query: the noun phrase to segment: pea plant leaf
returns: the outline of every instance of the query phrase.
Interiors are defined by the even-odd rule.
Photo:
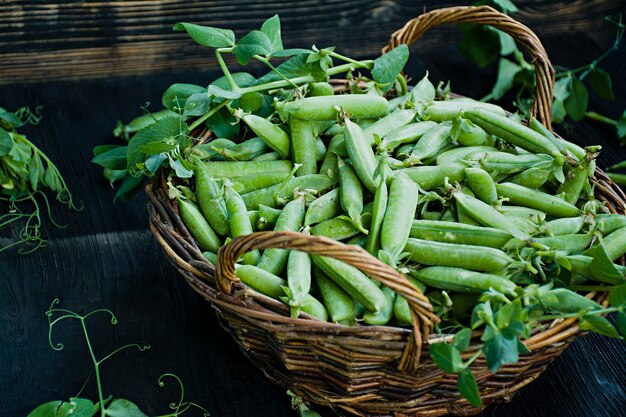
[[[458,350],[452,345],[445,343],[437,343],[430,346],[430,355],[437,366],[445,372],[456,373],[463,369],[463,364],[461,356]]]
[[[511,0],[493,0],[494,3],[498,6],[504,11],[514,13],[518,11],[518,9],[513,3]]]
[[[421,100],[428,102],[434,100],[436,95],[436,90],[435,88],[428,78],[428,71],[425,76],[414,86],[410,93],[410,98],[413,103],[416,104]]]
[[[126,173],[121,184],[114,198],[114,203],[118,198],[123,201],[127,201],[140,190],[146,177],[143,175],[138,175],[134,176],[127,172]]]
[[[614,100],[614,95],[612,89],[612,81],[610,75],[605,71],[599,68],[593,68],[589,74],[589,78],[592,88],[596,94],[605,99],[610,100]]]
[[[589,268],[589,271],[593,278],[600,282],[618,285],[622,283],[624,279],[621,272],[617,269],[616,265],[612,262],[607,253],[602,240],[600,243],[586,250],[583,254],[587,256],[591,256],[593,259]]]
[[[5,129],[1,128],[0,129],[0,156],[4,156],[10,153],[13,147],[13,140],[10,134]]]
[[[460,351],[463,352],[468,349],[469,345],[470,345],[472,333],[471,329],[467,328],[463,328],[454,335],[453,342],[454,346]]]
[[[215,85],[209,85],[207,92],[206,91],[207,96],[211,96],[228,99],[236,99],[241,97],[242,93],[238,91],[233,91],[230,89],[224,89],[219,86]]]
[[[143,163],[145,160],[144,152],[141,151],[141,147],[151,142],[163,141],[166,142],[187,133],[185,127],[181,132],[181,125],[180,120],[176,117],[166,117],[147,127],[137,132],[129,142],[127,149],[127,168],[130,174],[136,173],[138,169],[137,164]]]
[[[162,103],[164,107],[175,112],[183,114],[186,101],[190,96],[199,93],[203,93],[206,91],[204,87],[192,84],[179,83],[175,83],[168,88],[162,95]]]
[[[193,94],[186,99],[183,110],[183,116],[199,116],[205,114],[209,110],[212,99],[205,93],[200,92]]]
[[[622,139],[626,138],[626,110],[625,110],[618,120],[616,125],[618,137]]]
[[[235,45],[235,33],[231,30],[197,25],[190,23],[180,22],[173,25],[173,30],[178,31],[186,31],[192,39],[197,43],[201,45],[215,48],[230,47]]]
[[[493,337],[488,340],[484,343],[483,352],[487,360],[487,364],[490,371],[496,373],[502,365],[517,362],[519,357],[517,337],[507,337],[502,333],[495,333]]]
[[[229,112],[227,108],[222,108],[208,119],[207,118],[206,124],[207,128],[213,131],[218,138],[234,139],[239,136],[240,129],[240,125],[235,117]]]
[[[276,51],[275,51],[270,55],[273,57],[289,57],[300,54],[311,54],[311,51],[306,49],[300,48],[290,48],[288,49],[284,49]]]
[[[101,167],[116,170],[127,169],[127,146],[118,146],[107,151],[100,153],[93,158],[91,162],[101,166]]]
[[[379,57],[374,61],[374,65],[371,73],[374,80],[383,86],[383,91],[388,91],[392,87],[394,82],[408,61],[409,55],[409,50],[406,44],[402,44]]]
[[[612,289],[609,294],[609,302],[611,306],[618,307],[626,307],[626,284],[623,284]]]
[[[501,47],[499,35],[485,26],[472,24],[460,26],[464,32],[463,38],[459,44],[459,49],[465,56],[469,58],[480,68],[484,68],[495,60],[500,54]]]
[[[490,94],[485,98],[489,100],[497,100],[503,97],[513,86],[516,75],[522,70],[521,66],[505,58],[501,58],[499,62],[496,82]]]
[[[242,88],[250,86],[255,83],[256,79],[253,75],[245,72],[236,72],[231,74],[232,78],[238,86]],[[213,86],[219,87],[223,90],[230,90],[232,89],[226,77],[222,76],[209,84],[207,90]]]
[[[614,326],[605,318],[600,316],[592,315],[587,315],[579,319],[579,326],[581,330],[590,330],[596,333],[606,336],[614,338],[619,338],[620,336]]]
[[[234,50],[238,62],[242,65],[246,65],[254,55],[258,55],[266,57],[270,56],[272,52],[272,43],[268,36],[263,32],[255,30],[246,35],[235,45]]]
[[[575,121],[579,121],[583,119],[588,106],[588,92],[586,87],[578,78],[570,77],[570,87],[571,93],[564,101],[565,108],[569,116]]]
[[[466,399],[473,405],[476,407],[482,407],[483,405],[482,399],[481,399],[476,380],[472,372],[467,369],[463,369],[458,373],[457,387],[462,396]]]
[[[106,415],[109,417],[149,417],[141,411],[138,406],[131,402],[125,399],[114,399],[109,405],[106,411]]]
[[[622,335],[622,337],[626,338],[626,312],[622,311],[620,311],[616,313],[615,318],[616,327],[621,335]]]
[[[40,405],[30,412],[27,417],[65,417],[70,415],[74,406],[68,402],[65,402],[58,400],[52,401]]]
[[[276,14],[270,18],[265,21],[262,25],[260,31],[266,34],[270,41],[271,47],[271,53],[272,55],[277,52],[283,50],[283,45],[281,35],[281,26],[279,16]]]

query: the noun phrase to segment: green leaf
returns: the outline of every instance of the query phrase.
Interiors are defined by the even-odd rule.
[[[167,153],[161,153],[159,154],[153,155],[146,159],[145,164],[146,169],[151,173],[154,174],[162,164],[164,160],[166,160],[168,157]]]
[[[599,96],[608,100],[612,100],[615,98],[612,89],[612,81],[610,75],[605,71],[599,68],[595,68],[589,73],[589,77],[591,84],[592,88]]]
[[[209,85],[206,95],[229,99],[236,99],[242,96],[241,92],[237,91],[233,91],[229,89],[223,89],[216,85]]]
[[[178,138],[181,133],[186,134],[186,129],[181,132],[180,120],[176,117],[167,117],[137,132],[129,142],[127,150],[127,168],[131,174],[137,172],[137,164],[145,162],[144,154],[140,149],[140,147],[150,142],[163,141],[174,138]]]
[[[435,88],[428,78],[428,71],[423,78],[414,86],[410,93],[410,98],[413,103],[417,104],[419,100],[430,101],[435,100],[436,92]]]
[[[207,128],[213,131],[218,138],[235,139],[239,136],[240,130],[240,124],[234,116],[226,108],[222,108],[208,119],[207,118],[206,124]]]
[[[182,178],[191,178],[193,175],[193,171],[184,167],[181,161],[173,159],[169,156],[169,162],[170,166],[175,172],[177,177]]]
[[[241,96],[239,100],[239,106],[246,112],[253,112],[259,109],[263,105],[264,101],[264,95],[258,92],[248,92]]]
[[[600,316],[592,315],[587,315],[579,320],[579,326],[581,330],[590,330],[596,333],[606,336],[615,338],[619,338],[620,336],[614,326],[605,318]]]
[[[623,114],[620,117],[617,122],[617,127],[616,125],[618,137],[621,139],[626,138],[626,109]]]
[[[565,77],[557,80],[554,85],[554,89],[553,94],[555,99],[562,101],[566,100],[569,96],[571,91],[571,84],[569,78]]]
[[[242,88],[250,86],[254,84],[256,80],[254,76],[248,73],[244,72],[238,72],[236,73],[232,73],[231,76],[237,85]],[[212,86],[217,86],[224,90],[231,90],[231,87],[226,77],[222,76],[214,81],[208,86],[207,90]]]
[[[455,334],[453,341],[453,345],[461,352],[463,352],[467,350],[470,344],[471,340],[472,333],[471,329],[467,328],[463,328]]]
[[[615,318],[616,326],[619,332],[622,336],[622,337],[626,338],[626,312],[622,311],[620,311],[616,313]]]
[[[502,305],[498,310],[496,314],[496,323],[499,329],[504,329],[508,327],[515,321],[519,321],[523,320],[522,311],[521,299],[517,299],[512,302],[507,304]]]
[[[500,30],[494,28],[490,28],[498,34],[501,47],[500,48],[500,55],[504,56],[512,54],[518,51],[515,41],[512,36]]]
[[[311,55],[308,53],[294,56],[278,66],[277,68],[286,78],[294,78],[304,76],[312,76],[315,81],[326,81],[327,77],[325,72],[320,67],[318,63],[307,63],[307,58]],[[274,81],[281,80],[280,76],[273,71],[270,72],[257,79],[254,85],[258,85]]]
[[[496,82],[489,96],[490,99],[497,100],[503,97],[513,86],[514,78],[522,69],[522,67],[515,63],[505,58],[501,58],[499,62],[498,73]]]
[[[524,344],[518,339],[518,350],[520,354],[527,354],[531,353],[531,350]]]
[[[30,161],[33,149],[28,143],[22,142],[16,140],[9,154],[14,160],[21,163],[26,164]],[[18,139],[21,137],[25,139],[25,137],[18,135],[14,135],[15,138]]]
[[[379,57],[374,61],[374,65],[371,73],[374,80],[383,86],[383,91],[387,91],[392,87],[394,82],[408,61],[409,55],[409,50],[407,44],[402,44]]]
[[[149,417],[141,411],[138,406],[131,402],[127,400],[123,399],[115,399],[108,406],[106,411],[106,415],[110,417]]]
[[[164,152],[168,152],[176,148],[177,145],[170,142],[162,141],[152,141],[154,142],[149,142],[139,147],[139,150],[143,153],[147,155],[154,155],[159,154]],[[121,167],[116,169],[122,169]]]
[[[462,396],[470,402],[473,406],[478,407],[483,407],[483,403],[479,392],[477,383],[475,378],[472,372],[467,369],[463,369],[458,373],[457,387]]]
[[[270,55],[273,57],[289,57],[300,54],[311,54],[312,52],[313,51],[301,48],[290,48],[288,49],[284,49],[277,51],[274,52]]]
[[[495,333],[493,337],[488,340],[484,343],[483,352],[487,360],[487,364],[490,371],[495,373],[499,370],[501,366],[510,363],[516,363],[519,358],[519,354],[517,341],[517,337],[506,337],[501,333]]]
[[[480,68],[484,68],[500,56],[500,48],[501,50],[499,35],[493,31],[484,26],[473,24],[461,25],[465,32],[459,45],[459,49],[465,56],[469,58]]]
[[[121,185],[114,198],[114,202],[119,198],[124,201],[128,201],[140,189],[146,177],[144,175],[140,175],[134,176],[128,173],[126,173]]]
[[[268,57],[272,51],[272,43],[266,34],[260,31],[255,30],[246,35],[235,45],[234,50],[238,62],[242,65],[246,65],[254,55],[258,55]]]
[[[430,345],[430,355],[437,366],[439,368],[446,372],[452,373],[456,373],[463,369],[463,364],[461,356],[458,350],[454,346],[444,343],[438,343]]]
[[[587,256],[591,256],[593,258],[591,264],[588,269],[590,275],[598,281],[613,284],[619,284],[623,283],[624,279],[621,272],[609,257],[602,241],[598,244],[582,253]]]
[[[579,121],[583,119],[588,106],[588,91],[584,84],[578,79],[574,77],[570,77],[571,86],[570,86],[571,94],[564,101],[565,108],[569,116],[575,121]]]
[[[210,107],[211,102],[211,98],[206,94],[208,93],[196,93],[189,96],[185,102],[183,113],[183,116],[199,116],[204,114],[208,112]]]
[[[494,3],[498,6],[504,11],[514,13],[518,11],[518,9],[513,3],[511,0],[493,0]]]
[[[191,96],[198,93],[203,93],[206,91],[204,87],[192,84],[179,83],[175,83],[168,88],[164,93],[162,97],[162,102],[163,106],[170,110],[178,113],[182,113],[185,107],[186,100]]]
[[[555,98],[553,104],[552,109],[552,113],[551,118],[553,122],[558,124],[562,123],[566,116],[567,116],[567,112],[562,101]]]
[[[71,411],[74,407],[72,404],[58,400],[42,404],[29,413],[27,417],[64,417],[69,416]]]
[[[260,31],[266,34],[270,41],[271,49],[271,54],[283,50],[283,45],[281,35],[281,26],[279,17],[277,14],[272,17],[266,20],[262,25]]]
[[[173,30],[178,31],[186,31],[193,40],[200,45],[218,48],[234,46],[235,42],[235,33],[231,30],[197,25],[195,24],[181,22],[173,25]]]
[[[8,155],[11,151],[13,147],[13,141],[11,135],[5,129],[1,128],[0,129],[0,156]]]
[[[31,185],[32,190],[37,191],[39,182],[41,175],[40,169],[43,167],[40,156],[38,154],[34,154],[33,158],[30,161],[28,167],[29,174],[28,175],[29,181]]]
[[[117,170],[123,169],[127,169],[127,146],[115,146],[115,147],[107,151],[100,153],[91,160],[91,162],[106,168]]]
[[[116,182],[122,180],[125,176],[127,172],[127,170],[126,169],[120,170],[113,170],[106,168],[103,171],[103,175],[106,180],[108,180],[111,185],[112,185]]]
[[[98,410],[98,408],[91,400],[82,398],[70,398],[70,404],[74,407],[71,412],[69,416],[76,417],[92,417]]]
[[[94,147],[92,151],[94,156],[97,156],[101,154],[111,150],[119,147],[121,145],[110,144],[106,144],[108,145],[98,145]]]
[[[616,307],[626,307],[626,284],[623,284],[612,289],[609,294],[609,302],[611,306]]]

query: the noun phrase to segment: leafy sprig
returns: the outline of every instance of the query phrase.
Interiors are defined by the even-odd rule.
[[[41,110],[39,106],[32,112],[27,106],[11,112],[0,107],[0,205],[0,228],[21,222],[18,241],[0,247],[0,252],[21,245],[20,253],[29,253],[49,243],[42,233],[43,217],[47,215],[55,226],[63,227],[52,218],[50,202],[45,190],[53,193],[55,200],[71,209],[80,210],[82,206],[76,204],[64,178],[49,157],[24,135],[18,133],[17,129],[27,124],[38,124],[41,119]]]
[[[85,315],[81,315],[71,310],[55,307],[60,302],[56,298],[46,312],[49,327],[48,338],[51,348],[60,352],[64,347],[63,343],[53,342],[52,337],[53,329],[56,324],[66,319],[74,319],[79,321],[93,366],[93,374],[97,385],[98,399],[96,403],[88,399],[79,397],[90,379],[88,379],[75,397],[70,397],[69,401],[58,400],[45,403],[37,407],[29,413],[27,417],[91,417],[95,416],[106,417],[147,417],[136,404],[121,398],[104,397],[100,375],[100,365],[121,351],[130,348],[134,348],[140,351],[148,350],[151,346],[133,343],[124,345],[98,359],[92,344],[86,323],[89,318],[98,314],[105,314],[109,316],[111,325],[116,325],[118,321],[114,313],[107,309],[97,309]],[[184,400],[184,388],[180,379],[175,374],[165,373],[158,380],[158,386],[165,387],[165,378],[172,378],[179,384],[181,394],[178,402],[173,402],[168,405],[172,412],[157,417],[177,417],[192,408],[199,409],[204,417],[208,417],[210,413],[198,404]]]
[[[381,94],[395,87],[402,93],[406,93],[406,80],[399,74],[408,60],[409,50],[404,44],[375,60],[356,60],[336,52],[334,47],[304,49],[300,48],[284,49],[279,18],[276,14],[264,22],[259,30],[253,30],[238,40],[232,30],[181,22],[174,25],[173,30],[186,32],[196,43],[212,48],[223,76],[205,87],[186,83],[175,83],[164,92],[162,99],[164,110],[143,115],[125,126],[118,123],[115,132],[128,141],[128,145],[103,145],[95,148],[93,162],[103,167],[105,176],[112,184],[121,180],[122,184],[115,197],[128,198],[140,188],[145,178],[154,175],[159,168],[165,167],[176,171],[178,178],[192,177],[192,167],[187,159],[201,142],[195,137],[203,126],[210,129],[216,137],[237,140],[246,134],[236,114],[246,112],[269,118],[275,116],[275,102],[291,100],[310,84],[343,74],[350,80],[354,71],[367,71],[373,79],[365,90],[359,89],[359,93],[371,92]],[[270,71],[258,79],[246,72],[231,72],[224,59],[225,54],[232,54],[240,65],[247,65],[254,61],[265,65]],[[277,65],[276,60],[284,61]]]

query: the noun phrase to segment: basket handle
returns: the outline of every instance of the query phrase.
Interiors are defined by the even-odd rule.
[[[544,48],[536,34],[526,26],[510,17],[488,6],[458,6],[438,9],[425,13],[409,21],[400,29],[392,34],[388,44],[383,50],[384,53],[402,44],[410,45],[432,27],[443,24],[460,23],[480,23],[494,27],[510,35],[528,51],[532,58],[536,71],[536,80],[535,99],[530,113],[551,131],[551,113],[555,73]]]
[[[216,274],[217,286],[219,290],[226,294],[232,294],[233,284],[240,281],[235,272],[235,263],[244,253],[257,249],[279,248],[303,251],[311,254],[327,256],[344,262],[357,268],[371,277],[394,290],[408,301],[413,319],[413,337],[409,341],[400,361],[399,368],[403,370],[413,370],[417,369],[421,352],[422,341],[428,341],[429,335],[434,325],[439,322],[439,318],[434,314],[432,306],[424,295],[401,274],[371,255],[359,246],[345,244],[328,238],[287,231],[263,231],[237,237],[219,249],[217,256]]]

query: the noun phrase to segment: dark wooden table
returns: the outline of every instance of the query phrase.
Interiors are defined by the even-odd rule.
[[[175,383],[160,389],[156,381],[163,372],[176,373],[184,382],[186,399],[203,404],[214,417],[262,417],[295,416],[284,390],[267,382],[219,326],[209,305],[198,297],[169,265],[147,227],[146,197],[140,194],[132,203],[113,203],[114,192],[102,178],[99,168],[90,163],[92,146],[111,142],[110,132],[117,119],[128,120],[140,112],[139,107],[148,101],[155,103],[151,108],[156,109],[162,91],[174,81],[207,84],[217,73],[207,71],[69,82],[0,84],[0,106],[12,109],[22,105],[44,105],[44,121],[39,125],[24,130],[57,163],[77,199],[83,201],[85,209],[77,213],[55,206],[54,213],[68,226],[63,229],[45,227],[53,244],[24,257],[11,250],[0,255],[0,417],[24,416],[37,405],[53,399],[66,399],[77,394],[90,371],[90,363],[78,323],[64,322],[57,327],[52,338],[66,347],[57,353],[48,346],[47,320],[44,313],[54,298],[62,300],[60,306],[84,313],[97,308],[111,308],[119,317],[119,324],[112,327],[105,317],[94,317],[90,324],[92,343],[101,356],[125,343],[149,344],[151,348],[144,352],[126,350],[103,365],[102,377],[105,395],[128,398],[150,415],[166,414],[168,404],[179,396]],[[483,416],[623,417],[626,406],[626,344],[590,334],[577,340],[539,379],[522,390],[510,402],[487,408]],[[487,91],[493,79],[493,68],[478,73],[466,58],[459,57],[454,46],[455,31],[444,30],[424,40],[426,47],[414,46],[410,73],[419,78],[429,68],[432,79],[452,79],[454,91],[478,98]],[[574,68],[598,56],[612,41],[612,28],[600,27],[589,32],[583,25],[556,23],[561,31],[550,30],[535,12],[529,19],[547,30],[542,38],[554,62]],[[565,135],[579,144],[602,144],[605,148],[598,165],[604,166],[626,158],[626,151],[618,146],[613,129],[598,123],[580,123]],[[603,66],[614,78],[616,100],[607,103],[592,96],[590,105],[597,111],[615,118],[626,108],[625,47],[620,48]],[[385,42],[381,34],[369,47],[356,39],[355,56],[371,56]],[[390,33],[409,16],[394,16],[376,33]],[[297,34],[300,21],[292,19],[284,28],[285,36]],[[0,231],[0,244],[4,245],[16,233],[16,229]],[[96,399],[93,380],[82,394]],[[308,34],[301,38],[310,43],[315,42]],[[330,410],[320,410],[324,416],[334,415]],[[343,52],[352,53],[344,40]]]

